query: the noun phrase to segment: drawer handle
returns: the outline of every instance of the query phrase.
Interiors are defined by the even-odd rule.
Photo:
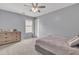
[[[7,42],[9,41],[4,41]]]
[[[7,35],[7,33],[4,34]]]
[[[9,37],[4,37],[7,38]]]

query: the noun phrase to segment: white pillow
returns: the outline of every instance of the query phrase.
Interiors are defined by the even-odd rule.
[[[78,44],[79,44],[79,36],[75,36],[75,37],[68,41],[69,46],[74,46]]]

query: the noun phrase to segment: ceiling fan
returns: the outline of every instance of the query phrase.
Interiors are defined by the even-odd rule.
[[[37,3],[32,3],[32,5],[31,6],[29,5],[23,5],[26,6],[32,7],[31,8],[32,13],[33,12],[39,12],[40,13],[41,12],[39,8],[46,8],[46,6],[41,5],[43,6],[39,6],[39,4]]]

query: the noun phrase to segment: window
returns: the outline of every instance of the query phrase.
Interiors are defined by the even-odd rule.
[[[32,33],[32,20],[26,20],[25,23],[25,32],[28,33]]]

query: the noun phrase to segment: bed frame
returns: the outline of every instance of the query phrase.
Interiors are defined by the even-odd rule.
[[[45,49],[37,45],[35,45],[35,47],[36,51],[37,51],[44,55],[57,55],[53,53],[52,53],[49,51],[48,51]]]

